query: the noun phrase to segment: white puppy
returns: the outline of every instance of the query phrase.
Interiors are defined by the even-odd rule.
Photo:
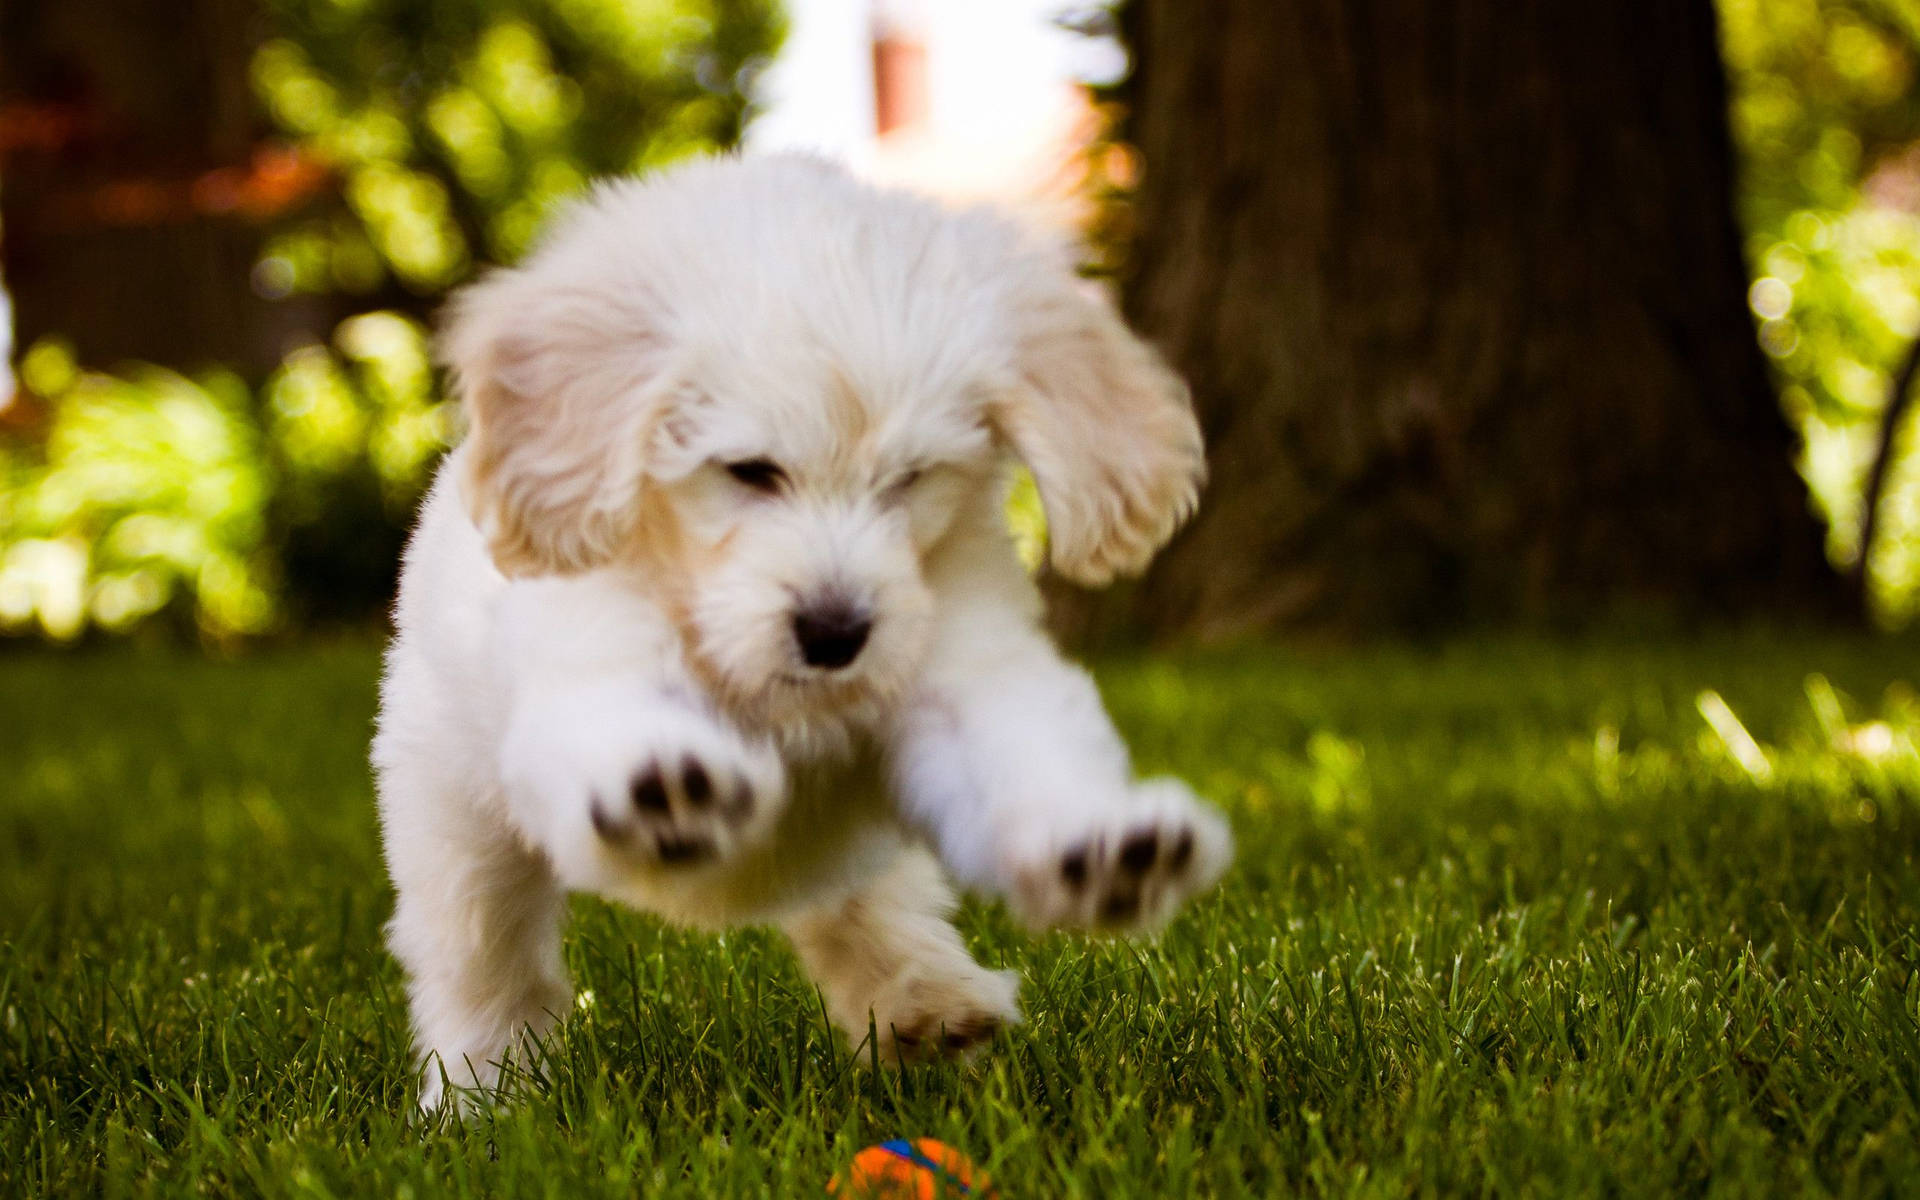
[[[1200,438],[1183,383],[1073,276],[1068,257],[995,217],[870,188],[820,161],[715,159],[600,188],[566,214],[525,265],[489,275],[456,299],[442,340],[470,429],[433,484],[405,561],[374,749],[387,860],[398,892],[390,942],[407,969],[425,1107],[496,1084],[509,1056],[527,1057],[570,1002],[558,941],[566,891],[586,890],[703,927],[766,920],[786,930],[839,1025],[857,1042],[874,1028],[883,1058],[963,1050],[1018,1016],[1015,980],[977,965],[948,921],[953,900],[938,863],[966,886],[1001,896],[1031,926],[1151,927],[1220,875],[1232,853],[1225,823],[1176,779],[1137,781],[1088,675],[1063,660],[1038,627],[1042,604],[1006,532],[1003,504],[1012,455],[1031,468],[1048,517],[1052,566],[1092,585],[1141,568],[1193,507],[1204,470]]]

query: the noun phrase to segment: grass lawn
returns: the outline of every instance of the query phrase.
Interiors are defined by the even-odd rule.
[[[1472,1191],[1528,1195],[1702,1193],[1920,1194],[1920,698],[1920,646],[1907,642],[1727,635],[1650,644],[1484,640],[1437,650],[1255,651],[1104,663],[1101,680],[1146,769],[1177,769],[1233,812],[1241,857],[1227,884],[1151,945],[1021,936],[995,907],[970,906],[962,924],[987,961],[1020,968],[1029,1020],[974,1064],[875,1074],[851,1068],[779,938],[754,929],[713,939],[582,899],[567,945],[582,1002],[533,1101],[462,1128],[413,1125],[401,981],[378,938],[388,904],[364,759],[377,661],[371,646],[279,652],[230,664],[120,650],[0,654],[0,1194],[809,1196],[860,1146],[899,1135],[934,1136],[970,1152],[1012,1198]],[[1704,688],[1725,701],[1716,734],[1698,704]]]

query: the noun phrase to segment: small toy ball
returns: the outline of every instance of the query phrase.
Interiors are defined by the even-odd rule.
[[[935,1139],[895,1139],[863,1150],[856,1154],[846,1170],[836,1175],[827,1186],[828,1194],[844,1200],[933,1200],[937,1198],[968,1197],[998,1200],[989,1179],[962,1154]]]

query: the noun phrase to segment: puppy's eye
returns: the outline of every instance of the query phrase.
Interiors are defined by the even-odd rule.
[[[885,493],[889,498],[896,499],[902,498],[923,475],[923,469],[915,468],[906,471],[895,477],[886,487]]]
[[[725,468],[732,477],[742,484],[757,491],[771,493],[777,491],[786,479],[785,473],[777,464],[766,458],[755,458],[726,464]]]

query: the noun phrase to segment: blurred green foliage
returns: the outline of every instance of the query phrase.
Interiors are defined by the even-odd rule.
[[[1858,559],[1862,492],[1895,368],[1920,328],[1920,0],[1719,0],[1733,93],[1733,128],[1742,159],[1740,203],[1754,279],[1748,296],[1762,347],[1776,365],[1784,406],[1805,437],[1804,473],[1830,524],[1830,552],[1838,564]],[[1920,462],[1909,421],[1881,507],[1882,528],[1868,572],[1871,599],[1884,622],[1903,625],[1920,609]]]
[[[81,373],[62,346],[43,342],[22,361],[23,381],[54,405],[57,416],[43,445],[32,456],[0,440],[0,626],[34,629],[53,640],[72,639],[91,626],[118,632],[168,609],[192,619],[203,633],[216,640],[265,631],[274,617],[271,567],[262,553],[271,480],[247,388],[231,375],[195,381],[155,369],[129,379]]]
[[[595,176],[636,170],[738,140],[754,82],[781,34],[777,0],[264,0],[279,32],[254,59],[254,87],[278,126],[342,175],[343,207],[288,229],[268,254],[270,284],[291,291],[372,292],[391,280],[416,293],[436,294],[468,275],[477,260],[513,260],[527,247],[547,209]]]
[[[486,262],[517,258],[552,205],[596,178],[734,144],[747,118],[753,81],[784,33],[778,0],[259,0],[266,34],[252,60],[253,88],[283,142],[332,174],[339,186],[271,234],[250,283],[263,297],[324,296],[346,319],[291,353],[257,391],[229,375],[193,380],[157,371],[114,377],[86,372],[54,341],[29,349],[21,375],[45,413],[30,437],[0,435],[0,629],[68,641],[93,628],[116,633],[158,616],[216,643],[281,627],[366,619],[386,607],[403,534],[430,467],[452,432],[430,357],[425,321],[440,297]]]

